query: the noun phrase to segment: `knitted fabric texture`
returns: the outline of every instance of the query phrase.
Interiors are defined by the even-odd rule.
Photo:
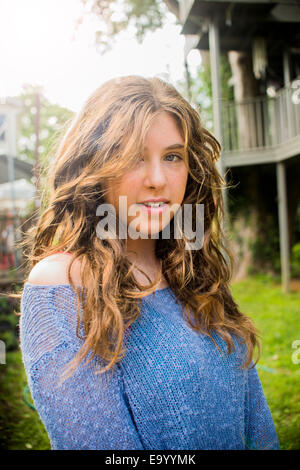
[[[271,414],[265,398],[256,368],[240,369],[247,348],[234,336],[235,351],[228,355],[226,342],[213,331],[212,335],[224,354],[222,354],[208,336],[191,329],[184,317],[184,312],[170,287],[159,290],[143,299],[140,316],[125,333],[126,355],[114,369],[101,374],[94,374],[100,365],[105,365],[97,355],[88,364],[80,364],[74,375],[61,385],[59,381],[61,368],[71,360],[79,350],[84,341],[76,336],[77,308],[76,294],[69,284],[62,284],[41,286],[25,282],[21,300],[20,341],[23,361],[33,401],[48,434],[52,449],[135,450],[260,449],[279,449],[279,444]],[[80,336],[84,337],[82,321],[79,330]]]

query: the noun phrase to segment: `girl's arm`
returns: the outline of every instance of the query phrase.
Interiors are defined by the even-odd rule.
[[[246,440],[245,444],[247,449],[272,450],[279,450],[280,448],[271,413],[266,400],[256,368],[249,368],[247,372],[246,399],[245,407],[246,411],[245,421],[246,429]],[[251,366],[254,365],[252,361]]]
[[[70,286],[64,284],[51,286],[35,285],[27,283],[24,288],[21,301],[20,342],[23,360],[30,390],[37,410],[49,436],[52,449],[114,449],[144,449],[133,420],[124,389],[121,370],[118,365],[112,375],[110,370],[102,374],[95,375],[96,366],[101,365],[95,357],[88,365],[80,364],[74,375],[59,386],[59,374],[61,367],[73,358],[84,341],[76,337],[76,295]]]

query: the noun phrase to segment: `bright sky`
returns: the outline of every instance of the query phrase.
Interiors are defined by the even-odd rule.
[[[170,14],[170,24],[162,30],[152,33],[148,33],[142,45],[138,44],[131,33],[124,34],[112,51],[102,56],[97,51],[94,44],[95,31],[99,28],[98,19],[85,15],[82,24],[75,28],[83,8],[81,0],[0,0],[0,47],[1,59],[0,96],[13,96],[19,94],[24,83],[42,85],[49,100],[77,111],[90,93],[105,81],[116,76],[135,74],[146,76],[162,75],[174,84],[184,77],[183,55],[184,43],[184,36],[180,34],[181,26],[175,24],[174,17]],[[192,69],[199,64],[199,53],[190,55],[189,62]]]

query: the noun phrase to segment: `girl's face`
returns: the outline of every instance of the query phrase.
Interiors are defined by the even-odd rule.
[[[138,232],[143,234],[142,238],[151,238],[151,234],[157,234],[167,225],[174,215],[170,208],[173,204],[181,204],[185,193],[188,173],[184,160],[184,142],[174,118],[166,112],[162,112],[152,120],[152,124],[146,136],[144,150],[137,164],[129,170],[119,179],[108,184],[107,202],[114,205],[117,213],[124,221],[123,212],[119,213],[119,196],[127,196],[127,227],[129,223]],[[161,207],[147,207],[144,202],[162,198],[167,202]],[[132,224],[133,220],[137,221]]]

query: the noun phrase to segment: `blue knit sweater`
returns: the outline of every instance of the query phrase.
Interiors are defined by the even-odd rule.
[[[222,355],[210,338],[191,329],[186,322],[180,305],[170,287],[159,290],[143,299],[140,316],[126,332],[125,338],[127,353],[114,370],[95,375],[95,370],[103,364],[97,355],[88,365],[81,364],[73,376],[58,387],[59,369],[74,357],[84,342],[76,336],[76,294],[69,284],[62,284],[41,286],[26,282],[21,299],[20,344],[29,386],[35,406],[50,438],[52,449],[124,449],[171,450],[224,449],[279,449],[279,444],[270,411],[265,398],[256,368],[240,369],[246,348],[233,337],[237,349],[228,356],[226,343],[214,332],[213,337],[225,355]],[[80,336],[83,336],[83,324],[81,323]]]

